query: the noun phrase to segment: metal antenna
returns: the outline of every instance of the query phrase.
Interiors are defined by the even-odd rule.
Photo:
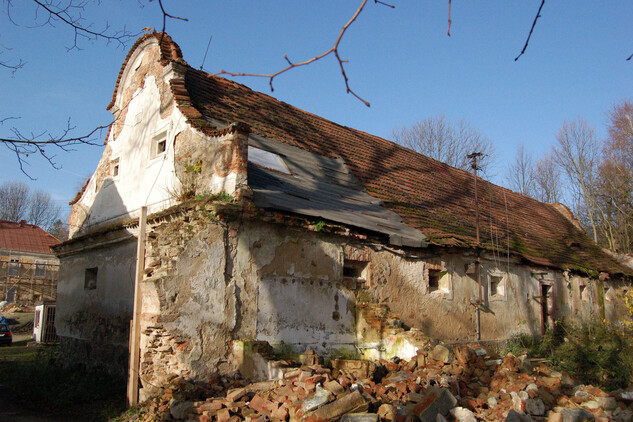
[[[208,50],[209,50],[212,39],[212,35],[211,34],[205,53],[202,62],[201,66],[200,66],[199,70],[203,70],[203,67],[207,56]]]

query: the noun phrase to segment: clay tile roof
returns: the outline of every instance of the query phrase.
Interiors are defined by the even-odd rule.
[[[36,225],[29,224],[22,222],[19,223],[0,220],[0,249],[5,250],[46,254],[52,254],[51,247],[61,242],[53,236]]]
[[[241,84],[197,70],[186,65],[185,80],[173,80],[171,84],[178,107],[192,125],[204,131],[204,121],[201,116],[228,124],[238,122],[248,125],[253,133],[332,158],[342,158],[371,195],[383,201],[386,208],[399,214],[405,223],[426,234],[428,244],[447,247],[476,247],[474,183],[472,174],[437,161],[387,140],[338,124],[282,102],[268,95],[254,91]],[[600,270],[614,274],[633,275],[631,270],[621,265],[605,252],[568,218],[551,204],[545,204],[478,178],[481,247],[495,254],[501,267],[509,252],[529,263],[597,275]],[[164,58],[184,64],[178,46],[169,38],[165,37],[162,45]],[[160,34],[149,34],[137,41],[139,43],[150,35],[158,38]]]
[[[386,207],[400,215],[405,223],[423,232],[430,244],[451,247],[476,247],[476,242],[473,174],[447,165],[386,140],[330,121],[287,104],[235,82],[189,68],[186,74],[186,86],[191,104],[205,117],[226,122],[243,122],[249,125],[254,133],[329,157],[342,157],[370,194],[383,201]],[[631,271],[619,264],[552,205],[543,203],[478,178],[481,246],[498,256],[501,267],[507,258],[508,246],[512,254],[534,264],[595,274],[600,271],[630,275]]]
[[[154,31],[139,38],[131,48],[122,65],[116,82],[111,103],[105,108],[109,110],[114,106],[119,85],[120,82],[127,64],[137,47],[150,38],[155,38],[160,42],[161,59],[161,63],[166,64],[169,62],[182,60],[182,53],[179,46],[174,42],[168,34],[164,33],[159,33]]]

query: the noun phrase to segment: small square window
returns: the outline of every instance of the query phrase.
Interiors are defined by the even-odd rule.
[[[119,158],[115,158],[117,159],[112,160],[111,165],[111,169],[112,175],[113,177],[117,177],[119,174]]]
[[[432,292],[439,290],[439,283],[441,276],[442,271],[433,270],[429,270],[429,293]]]
[[[500,274],[489,274],[488,294],[490,298],[500,298],[505,296],[505,291],[504,276]]]
[[[20,260],[18,259],[10,259],[9,266],[9,276],[11,276],[18,277],[20,273]]]
[[[428,273],[428,293],[438,292],[445,293],[451,293],[451,288],[450,275],[446,270],[440,269],[439,265],[438,268],[429,268]]]
[[[152,139],[151,150],[150,158],[153,159],[165,153],[167,148],[167,132],[163,131]]]
[[[163,139],[157,143],[157,155],[158,155],[165,152],[166,150],[166,139]]]
[[[491,276],[490,281],[490,294],[493,296],[501,294],[501,279],[503,279],[499,276]]]
[[[97,283],[98,267],[95,267],[91,268],[86,268],[85,272],[85,276],[84,289],[88,290],[92,290],[96,289],[97,285]]]
[[[348,288],[356,288],[362,286],[368,286],[369,276],[369,263],[364,261],[345,260],[343,267],[343,278]]]

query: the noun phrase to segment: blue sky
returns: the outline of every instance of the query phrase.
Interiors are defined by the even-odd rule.
[[[605,137],[606,114],[615,102],[632,97],[633,61],[624,60],[633,53],[633,4],[629,1],[600,2],[585,0],[547,2],[525,55],[516,62],[538,8],[540,0],[474,2],[453,0],[451,37],[447,37],[447,1],[394,1],[394,10],[369,1],[364,11],[348,31],[339,48],[345,60],[351,88],[371,103],[370,109],[347,93],[336,61],[332,56],[305,68],[294,70],[275,79],[275,91],[271,94],[266,79],[236,78],[240,83],[338,123],[390,139],[393,128],[441,113],[454,120],[463,118],[493,140],[497,153],[492,179],[501,184],[504,170],[520,142],[538,157],[550,150],[562,121],[583,117]],[[0,14],[0,44],[13,50],[3,50],[0,59],[22,58],[28,64],[13,75],[0,67],[0,117],[20,117],[0,125],[0,136],[7,137],[13,125],[26,133],[48,130],[58,134],[70,117],[78,135],[112,120],[105,108],[110,101],[118,72],[132,41],[124,48],[101,41],[80,41],[81,50],[66,51],[73,42],[73,32],[62,24],[33,28],[34,9],[29,1],[14,2],[12,17],[20,26],[12,25],[3,9]],[[185,60],[193,67],[199,68],[210,36],[214,37],[203,69],[212,73],[221,70],[262,73],[274,72],[285,66],[284,55],[297,62],[329,49],[341,28],[360,4],[360,0],[317,1],[187,1],[163,0],[169,13],[190,19],[186,22],[168,20],[167,31],[182,48]],[[55,170],[38,157],[29,158],[27,170],[37,180],[31,181],[20,172],[16,160],[6,148],[0,146],[0,182],[18,180],[49,192],[60,205],[65,205],[95,168],[104,147],[79,147],[72,153],[58,152],[56,159],[62,170]],[[162,22],[157,2],[111,0],[85,9],[84,16],[97,30],[107,22],[114,28],[126,27],[135,32],[145,27],[161,28]]]

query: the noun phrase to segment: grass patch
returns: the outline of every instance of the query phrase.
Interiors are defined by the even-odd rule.
[[[610,390],[625,388],[633,383],[633,338],[632,333],[601,322],[593,322],[574,325],[558,321],[543,337],[519,336],[509,340],[506,347],[506,351],[518,355],[526,351],[530,357],[545,358],[553,369],[566,371],[580,382],[584,384],[590,384]]]
[[[0,385],[0,393],[5,398],[23,407],[47,414],[68,416],[68,420],[95,421],[106,421],[111,417],[121,413],[125,408],[126,383],[124,378],[113,376],[104,372],[89,372],[74,368],[63,368],[58,364],[59,346],[38,346],[36,347],[12,347],[0,350],[0,373],[2,373],[2,381]]]
[[[4,360],[19,361],[28,361],[33,360],[38,353],[38,348],[32,346],[28,347],[25,345],[21,345],[15,342],[14,345],[10,347],[4,347],[0,348],[0,361]]]

